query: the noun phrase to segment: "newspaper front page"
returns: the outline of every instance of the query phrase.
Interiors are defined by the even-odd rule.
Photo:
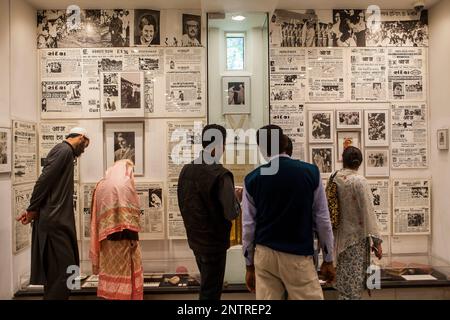
[[[25,225],[15,219],[19,216],[26,210],[29,205],[32,193],[34,187],[34,183],[17,186],[13,186],[13,199],[12,222],[13,226],[12,230],[13,240],[13,253],[16,254],[22,251],[27,248],[31,245],[31,224]]]
[[[390,199],[389,180],[368,180],[369,186],[373,196],[373,204],[378,223],[379,229],[382,235],[390,235],[391,231],[391,220]]]
[[[426,90],[427,86],[426,78],[427,74],[427,57],[425,48],[388,48],[388,74],[389,100],[417,101],[425,101],[427,98],[427,94]]]
[[[298,101],[305,101],[306,83],[306,49],[286,48],[280,49],[270,49],[270,100],[273,102]]]
[[[394,103],[391,107],[391,131],[392,169],[428,168],[428,150],[427,107],[426,103]]]
[[[187,239],[186,231],[183,220],[178,205],[177,189],[178,183],[176,182],[169,182],[168,193],[167,226],[168,239]]]
[[[161,182],[136,182],[136,190],[140,200],[141,212],[139,239],[146,240],[164,239],[165,233],[165,218],[164,214],[165,210],[164,206],[163,183]]]
[[[345,53],[344,49],[328,48],[312,48],[307,50],[307,63],[308,85],[308,94],[307,99],[311,102],[343,102],[346,98],[346,86],[345,82],[346,77],[345,70]]]
[[[12,176],[13,184],[28,182],[31,182],[37,180],[37,165],[38,161],[37,150],[37,129],[36,131],[37,124],[32,122],[17,121],[13,119],[12,128],[13,126],[12,134],[13,138],[12,145],[13,172]]]
[[[350,78],[351,84],[350,89],[351,101],[383,101],[387,100],[387,79],[386,56],[386,48],[352,48],[350,52]]]
[[[431,180],[427,179],[401,179],[393,181],[393,190],[394,200],[393,198],[394,212],[393,217],[394,235],[413,234],[431,234],[431,204],[430,200],[431,190]]]
[[[272,104],[270,113],[271,119],[271,124],[280,126],[285,134],[292,140],[293,148],[292,158],[306,161],[305,148],[306,144],[305,131],[305,110],[303,104]]]

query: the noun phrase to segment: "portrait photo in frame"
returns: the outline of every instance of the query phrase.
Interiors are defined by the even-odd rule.
[[[437,142],[438,150],[449,150],[449,129],[445,128],[443,129],[438,129],[437,132]]]
[[[135,164],[134,171],[136,176],[144,176],[144,122],[106,122],[104,125],[104,145],[106,156],[105,170],[114,164],[115,161],[125,159],[129,159]]]
[[[222,112],[224,114],[251,114],[251,98],[250,77],[245,76],[237,77],[227,77],[222,78],[223,97]]]

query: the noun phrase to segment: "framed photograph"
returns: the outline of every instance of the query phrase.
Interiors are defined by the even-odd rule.
[[[105,149],[106,157],[105,170],[111,166],[116,161],[124,159],[130,159],[135,165],[134,170],[136,176],[144,176],[144,122],[111,122],[104,124]]]
[[[251,93],[250,82],[250,77],[222,77],[223,93],[223,114],[250,114],[250,108],[251,104],[250,97]]]
[[[309,143],[333,143],[334,123],[334,111],[328,110],[312,111],[312,109],[309,113]]]
[[[310,146],[310,162],[316,165],[319,169],[322,178],[327,178],[334,170],[334,158],[333,156],[334,150],[333,146],[329,145],[329,146],[320,145],[318,146]]]
[[[437,132],[437,145],[439,150],[449,150],[449,130],[447,129],[438,129]]]
[[[342,162],[342,156],[343,152],[347,147],[352,146],[356,147],[360,149],[361,149],[360,136],[360,132],[347,132],[341,131],[343,132],[337,132],[337,139],[338,143],[337,152],[338,162]]]
[[[336,126],[337,130],[341,129],[344,130],[360,130],[362,127],[362,114],[361,110],[337,110],[336,113],[337,113],[336,120],[337,121]]]
[[[11,130],[6,128],[0,128],[0,173],[4,173],[11,172],[11,162],[12,164],[11,157]]]
[[[365,122],[365,146],[368,147],[381,147],[379,146],[388,147],[389,145],[389,110],[381,109],[379,110],[365,110],[364,116]]]
[[[143,93],[144,85],[144,77],[142,72],[105,72],[101,74],[101,117],[144,117],[144,97]]]
[[[371,150],[365,149],[365,155],[364,159],[365,163],[365,173],[367,177],[389,177],[390,172],[389,155],[389,149],[369,149]]]

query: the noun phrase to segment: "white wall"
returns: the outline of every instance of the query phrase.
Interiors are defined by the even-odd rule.
[[[450,1],[446,0],[442,0],[430,9],[429,14],[429,22],[430,40],[429,47],[430,87],[430,105],[431,115],[430,119],[431,135],[431,167],[433,178],[433,190],[432,195],[433,215],[433,226],[432,249],[433,254],[450,262],[450,243],[449,239],[450,221],[450,199],[449,195],[450,173],[450,157],[448,151],[441,151],[437,150],[436,130],[442,128],[450,128]]]
[[[10,81],[11,85],[11,94],[10,98],[11,110],[11,118],[37,122],[38,118],[36,105],[37,97],[37,60],[36,37],[36,10],[24,0],[13,0],[11,3],[11,10],[10,14],[11,24],[11,45],[10,49],[11,57],[11,77]],[[13,257],[13,271],[11,276],[13,283],[13,289],[15,293],[19,288],[19,278],[29,273],[30,267],[30,248]],[[12,226],[12,218],[10,214],[7,225]],[[8,249],[11,250],[11,244]]]
[[[2,205],[2,210],[0,210],[0,238],[0,299],[9,299],[12,295],[12,281],[11,277],[12,271],[12,253],[11,214],[11,179],[10,174],[0,174],[0,202]],[[10,66],[9,62],[10,56],[9,48],[10,33],[9,22],[10,24],[9,9],[9,0],[0,0],[0,44],[0,61],[2,61],[2,68],[0,68],[0,127],[10,127],[10,98],[9,94],[10,88],[10,78],[9,80]]]

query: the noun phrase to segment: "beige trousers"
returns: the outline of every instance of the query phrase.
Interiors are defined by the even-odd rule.
[[[254,260],[256,280],[256,300],[277,300],[286,299],[286,295],[288,300],[323,300],[323,294],[314,265],[312,256],[302,256],[276,251],[264,246],[256,245]]]

